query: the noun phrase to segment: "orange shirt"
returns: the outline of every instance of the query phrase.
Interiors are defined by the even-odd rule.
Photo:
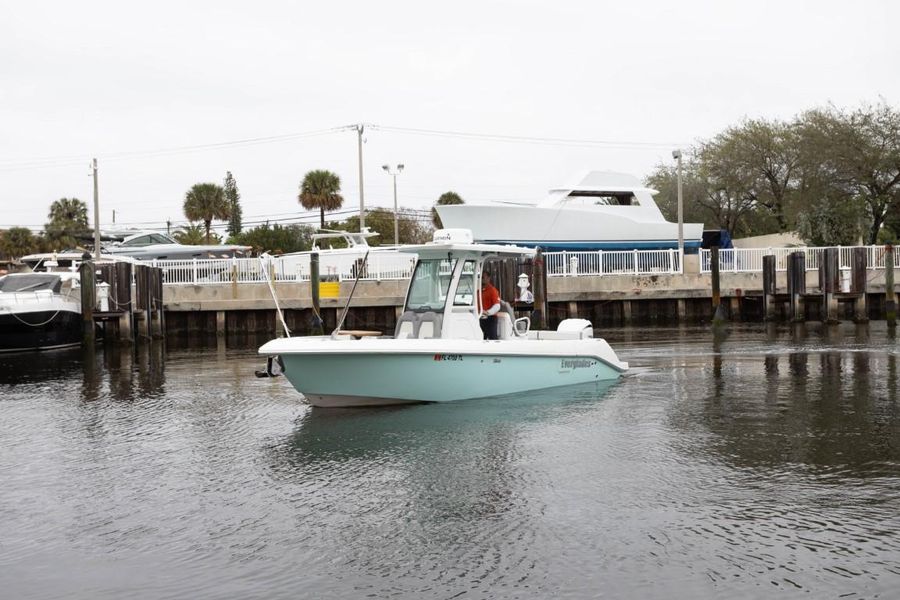
[[[481,310],[486,311],[496,304],[500,302],[499,292],[496,288],[489,284],[481,290],[481,304],[482,302]]]

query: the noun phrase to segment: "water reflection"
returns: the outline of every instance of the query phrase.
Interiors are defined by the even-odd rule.
[[[81,370],[84,353],[93,353],[93,349],[84,352],[80,347],[72,348],[34,352],[0,353],[0,385],[14,385],[66,379]]]
[[[513,441],[515,432],[533,423],[551,420],[561,414],[567,414],[575,407],[590,408],[594,403],[601,402],[603,397],[619,381],[609,381],[529,393],[457,402],[374,408],[330,409],[309,409],[299,418],[294,434],[273,451],[274,468],[279,471],[312,465],[321,461],[345,461],[364,456],[377,461],[384,457],[430,455],[445,453],[457,442],[455,435],[483,435],[485,439]]]
[[[811,337],[806,324],[790,325],[787,349],[778,342],[781,332],[772,327],[766,327],[766,341],[774,345],[758,348],[762,356],[757,364],[747,358],[755,349],[746,347],[742,341],[711,332],[711,378],[708,395],[700,406],[680,403],[675,406],[689,414],[674,413],[672,423],[689,423],[695,417],[717,436],[712,447],[694,447],[694,452],[709,458],[723,459],[746,468],[800,463],[810,470],[830,469],[858,476],[881,472],[887,465],[894,470],[900,462],[900,444],[886,443],[890,435],[900,434],[900,424],[898,420],[896,350],[890,347],[871,347],[873,338],[869,326],[823,326],[817,339]]]
[[[706,327],[602,332],[633,369],[629,376],[608,386],[554,390],[527,396],[387,409],[311,410],[284,379],[256,379],[259,358],[215,337],[210,345],[152,345],[0,358],[0,470],[1,586],[9,597],[184,597],[343,597],[758,597],[773,589],[813,597],[893,597],[900,573],[900,443],[896,341],[876,326],[831,328],[812,324],[735,327],[717,336]],[[128,565],[127,583],[113,576]]]

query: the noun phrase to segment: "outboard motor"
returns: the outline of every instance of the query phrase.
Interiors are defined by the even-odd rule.
[[[556,332],[565,333],[574,333],[579,334],[579,338],[593,338],[593,330],[592,323],[586,319],[576,318],[562,320],[559,325]]]

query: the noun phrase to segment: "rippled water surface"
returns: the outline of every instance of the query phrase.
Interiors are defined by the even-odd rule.
[[[723,337],[704,329],[611,330],[605,336],[632,367],[629,376],[612,385],[441,405],[349,410],[310,409],[284,379],[256,379],[252,372],[261,365],[253,350],[142,348],[133,354],[99,350],[0,357],[0,596],[8,598],[737,598],[742,597],[897,598],[900,588],[900,408],[898,404],[898,342],[877,322],[868,327],[735,327]]]

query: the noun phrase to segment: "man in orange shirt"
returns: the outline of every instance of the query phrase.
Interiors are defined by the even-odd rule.
[[[496,314],[501,309],[499,292],[491,283],[490,275],[485,271],[482,275],[481,306],[482,310],[480,324],[484,335],[484,339],[493,340],[499,339],[498,334],[498,320]]]

